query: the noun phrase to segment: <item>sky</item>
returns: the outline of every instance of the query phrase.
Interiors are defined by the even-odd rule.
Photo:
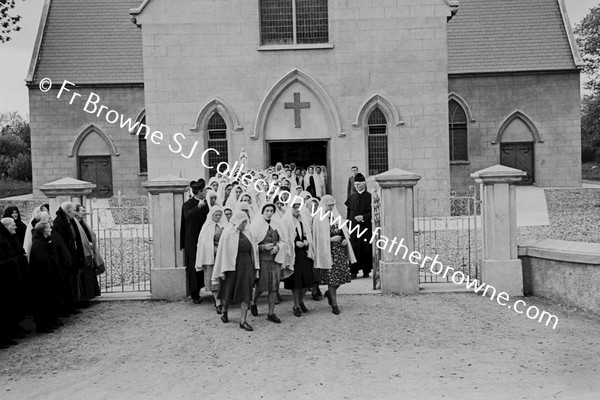
[[[27,119],[29,114],[28,97],[28,92],[24,81],[27,74],[41,16],[44,0],[17,0],[15,13],[23,17],[21,25],[22,30],[18,32],[13,32],[11,41],[4,43],[0,43],[0,113],[11,111],[17,111]],[[572,25],[578,23],[589,11],[593,7],[599,4],[600,0],[565,0],[568,15]]]

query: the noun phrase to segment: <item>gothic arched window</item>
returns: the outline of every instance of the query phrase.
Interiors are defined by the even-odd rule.
[[[208,153],[208,165],[215,168],[209,169],[209,176],[212,177],[216,175],[216,167],[221,162],[228,162],[227,124],[219,113],[215,113],[210,117],[207,128],[208,136],[207,147],[217,150],[219,154],[213,151]]]
[[[467,123],[467,117],[465,112],[461,105],[456,100],[449,100],[449,139],[450,161],[468,161],[468,146]]]
[[[368,119],[368,165],[369,175],[373,176],[386,171],[389,169],[388,160],[388,146],[387,125],[387,121],[383,113],[379,108],[375,108],[371,113]]]

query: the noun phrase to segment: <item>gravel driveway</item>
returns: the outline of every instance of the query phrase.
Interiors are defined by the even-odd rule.
[[[259,303],[260,317],[248,317],[256,331],[248,333],[238,328],[239,314],[236,309],[230,313],[232,323],[222,324],[209,300],[196,307],[189,302],[103,302],[88,309],[54,333],[45,335],[32,334],[18,345],[0,352],[0,386],[2,399],[239,399],[443,399],[597,399],[600,392],[600,319],[540,298],[526,298],[527,302],[559,316],[559,326],[554,330],[499,306],[488,299],[471,294],[436,294],[414,296],[340,295],[341,316],[334,316],[325,302],[306,301],[311,313],[300,318],[292,316],[291,298],[286,297],[276,310],[284,322],[278,326],[265,320],[265,302]]]

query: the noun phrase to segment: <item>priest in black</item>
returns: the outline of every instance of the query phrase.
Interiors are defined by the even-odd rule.
[[[206,200],[206,192],[204,178],[197,181],[192,181],[190,184],[193,196],[183,204],[182,209],[180,232],[180,247],[183,251],[184,263],[187,279],[189,292],[194,304],[200,304],[200,290],[204,285],[204,280],[203,271],[196,271],[195,266],[196,262],[197,244],[200,232],[209,212],[209,207]]]
[[[357,173],[354,178],[354,184],[356,192],[350,194],[345,204],[347,207],[347,218],[353,226],[358,225],[359,229],[353,230],[351,237],[351,244],[357,260],[358,261],[350,266],[353,279],[356,278],[359,271],[363,270],[363,277],[368,277],[372,269],[372,246],[370,242],[372,226],[371,207],[371,195],[366,189],[366,181],[363,174]],[[356,236],[358,232],[362,233],[360,237]]]

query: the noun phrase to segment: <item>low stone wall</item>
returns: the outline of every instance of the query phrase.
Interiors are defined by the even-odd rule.
[[[523,267],[524,291],[526,295],[536,295],[559,301],[569,305],[595,312],[600,314],[600,244],[546,239],[531,246],[519,247],[519,257],[522,261]]]

